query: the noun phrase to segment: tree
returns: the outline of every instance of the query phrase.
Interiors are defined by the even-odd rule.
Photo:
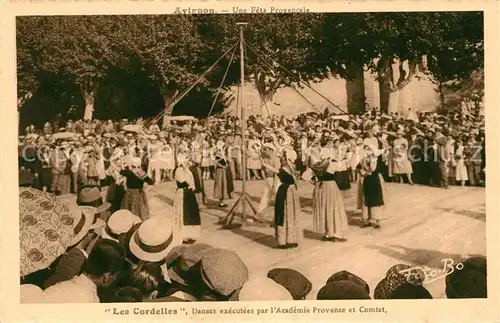
[[[114,20],[111,16],[48,16],[44,17],[28,17],[20,18],[27,21],[26,25],[32,27],[22,31],[24,40],[19,47],[22,53],[29,50],[29,55],[20,56],[22,61],[21,65],[33,64],[40,73],[48,73],[57,74],[79,85],[85,104],[84,119],[91,119],[94,107],[95,95],[100,82],[106,74],[108,68],[117,64],[121,61],[121,55],[116,49],[116,39],[113,32]],[[23,84],[30,84],[27,77],[23,77]],[[35,37],[29,36],[29,33],[38,30]],[[35,73],[31,73],[31,77],[36,77]]]
[[[248,81],[254,83],[263,105],[271,100],[278,89],[283,86],[299,86],[303,83],[318,80],[325,77],[324,72],[309,63],[314,52],[310,45],[314,31],[321,23],[322,15],[314,13],[311,14],[279,14],[222,15],[205,15],[197,17],[198,29],[205,48],[210,48],[212,52],[221,53],[221,48],[228,48],[237,42],[239,37],[237,22],[247,22],[244,32],[246,44],[245,49],[245,73]],[[226,84],[228,86],[239,83],[239,71],[237,67],[230,69]],[[218,70],[215,77],[220,77],[222,71]],[[215,54],[206,58],[216,60]],[[291,72],[285,71],[282,67]]]
[[[465,12],[461,13],[452,13],[440,20],[441,28],[440,40],[432,44],[428,61],[428,71],[433,77],[434,83],[438,85],[438,91],[440,95],[441,104],[441,108],[445,110],[445,97],[444,93],[446,88],[457,90],[464,86],[463,82],[468,83],[471,73],[483,71],[484,65],[484,33],[483,16],[482,12]]]
[[[471,34],[463,33],[463,24],[467,21],[468,25],[481,23],[472,17],[464,18],[468,13],[430,13],[417,12],[413,13],[376,13],[325,15],[322,29],[318,30],[314,46],[317,50],[316,64],[317,68],[330,69],[344,77],[348,77],[348,66],[365,65],[377,74],[380,86],[381,102],[381,110],[391,110],[395,104],[399,91],[409,84],[415,75],[423,55],[430,54],[443,46],[442,42],[446,35],[452,35],[459,36],[464,39],[471,39]]]
[[[17,73],[17,93],[18,97],[17,106],[19,115],[21,109],[25,102],[31,98],[38,88],[40,84],[41,71],[40,70],[40,63],[37,59],[37,53],[40,49],[39,41],[43,28],[38,28],[43,25],[43,21],[41,17],[31,17],[31,19],[18,18],[16,23],[17,27],[16,31],[17,47],[16,53]]]
[[[172,110],[171,100],[190,85],[197,80],[204,66],[200,63],[203,50],[196,31],[196,24],[193,17],[181,15],[165,15],[161,16],[120,16],[125,27],[121,32],[122,40],[122,45],[125,50],[123,54],[127,56],[146,73],[157,85],[164,99],[165,105],[165,115],[169,116]],[[202,79],[195,89],[200,89],[205,83]]]

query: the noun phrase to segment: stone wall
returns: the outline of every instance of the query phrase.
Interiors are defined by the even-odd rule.
[[[335,108],[326,100],[307,87],[296,89],[322,113],[327,106],[334,113],[341,113],[348,110],[353,113],[361,110],[365,103],[370,107],[380,107],[380,96],[378,83],[373,73],[365,71],[360,73],[363,77],[352,78],[348,81],[339,77],[332,77],[321,82],[311,84],[310,86],[340,108]],[[414,78],[407,86],[397,93],[397,107],[394,111],[406,112],[409,108],[413,111],[435,111],[440,105],[440,101],[437,86],[425,76],[420,79]],[[316,110],[291,88],[282,88],[277,91],[272,101],[267,103],[270,114],[281,115],[296,115]],[[252,83],[246,83],[242,97],[246,110],[246,114],[259,114],[267,116],[268,112],[266,108],[261,102],[257,91]],[[239,116],[236,110],[237,100],[233,100],[225,113]],[[233,87],[230,91],[235,97],[237,87]]]

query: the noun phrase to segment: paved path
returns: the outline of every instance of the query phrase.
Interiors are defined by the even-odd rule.
[[[486,251],[486,229],[485,188],[472,188],[452,187],[448,190],[423,186],[411,186],[404,184],[388,184],[390,201],[387,211],[390,217],[382,223],[382,230],[358,228],[359,216],[355,215],[356,195],[356,187],[345,193],[345,202],[350,224],[348,241],[343,243],[322,242],[321,235],[312,232],[312,185],[301,181],[299,188],[302,210],[300,222],[304,230],[304,237],[298,249],[286,250],[273,249],[275,242],[272,228],[255,224],[249,224],[224,231],[219,224],[219,220],[225,216],[228,210],[218,208],[216,202],[211,201],[208,208],[202,211],[202,236],[199,241],[223,248],[235,250],[242,258],[249,268],[251,277],[262,276],[274,267],[288,267],[300,271],[313,282],[313,290],[307,299],[313,299],[331,274],[344,269],[353,272],[367,281],[373,291],[390,266],[399,263],[414,265],[425,265],[436,270],[443,267],[442,259],[450,258],[456,262],[471,255],[484,255]],[[175,183],[163,183],[149,188],[150,207],[156,214],[167,216],[171,213]],[[249,194],[257,206],[264,183],[260,181],[251,181],[246,185]],[[439,279],[426,285],[435,298],[444,298],[444,279]],[[212,195],[213,181],[208,181],[206,190],[209,200]],[[266,218],[271,220],[273,216],[273,207],[269,207],[266,212]],[[238,193],[241,189],[241,182],[235,182],[235,188]]]

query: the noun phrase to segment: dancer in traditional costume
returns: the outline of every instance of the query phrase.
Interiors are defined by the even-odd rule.
[[[146,172],[141,167],[142,162],[140,158],[136,157],[130,159],[128,167],[120,172],[121,176],[125,177],[125,180],[123,184],[125,188],[125,192],[121,207],[122,209],[126,209],[138,216],[144,221],[150,217],[148,202],[146,194],[144,190],[148,185],[153,184],[153,180],[147,176]]]
[[[280,169],[276,169],[264,163],[264,167],[276,173],[281,183],[278,189],[276,196],[274,220],[275,232],[275,236],[278,244],[278,248],[285,249],[298,247],[299,242],[301,238],[301,229],[298,224],[298,220],[301,211],[300,208],[299,197],[296,185],[296,172],[293,166],[297,158],[297,154],[293,150],[285,149],[281,161],[281,165]]]
[[[342,171],[342,167],[337,161],[330,159],[325,159],[312,166],[313,174],[312,183],[314,183],[313,200],[313,225],[314,231],[324,235],[324,241],[341,242],[346,241],[348,226],[348,222],[345,209],[343,196],[337,184],[337,178],[334,174],[338,171]]]
[[[174,176],[177,184],[177,188],[174,200],[174,206],[173,223],[177,231],[182,238],[184,243],[194,243],[201,233],[201,222],[198,204],[195,195],[195,182],[194,177],[188,165],[188,157],[183,154],[178,154],[177,159],[178,167],[176,168]]]
[[[189,168],[192,173],[194,180],[195,186],[194,191],[198,205],[205,205],[205,201],[204,180],[203,175],[201,167],[202,157],[202,145],[199,140],[200,139],[196,139],[192,142],[191,157],[191,162]]]
[[[364,221],[361,227],[369,227],[380,228],[380,220],[384,218],[384,207],[386,203],[387,195],[385,186],[385,182],[382,175],[378,170],[378,157],[379,151],[372,146],[365,145],[364,153],[365,153],[364,157],[361,163],[360,175],[364,178],[359,182],[358,197],[358,208],[362,210],[363,221]]]
[[[223,201],[227,199],[231,199],[231,194],[234,190],[233,181],[231,173],[228,168],[228,161],[226,156],[224,147],[225,143],[219,140],[216,145],[216,149],[214,154],[215,160],[215,169],[214,192],[214,198],[219,201],[219,207],[228,207]]]
[[[279,169],[281,164],[279,159],[277,156],[276,147],[271,143],[265,143],[263,146],[262,156],[261,157],[261,162],[263,166],[263,171],[265,178],[265,184],[261,199],[259,206],[257,210],[257,216],[262,220],[264,216],[264,212],[268,205],[273,195],[275,195],[279,184],[279,181],[274,172],[270,169],[265,167],[264,165],[270,165],[272,169]]]

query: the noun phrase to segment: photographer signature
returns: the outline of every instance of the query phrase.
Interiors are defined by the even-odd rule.
[[[455,264],[453,259],[446,258],[441,260],[443,264],[442,268],[436,269],[430,268],[424,265],[422,266],[417,266],[406,269],[399,271],[400,274],[404,275],[407,280],[410,281],[415,280],[422,281],[423,284],[427,284],[445,277],[451,274],[456,270],[462,270],[464,267],[463,263],[459,262]]]

